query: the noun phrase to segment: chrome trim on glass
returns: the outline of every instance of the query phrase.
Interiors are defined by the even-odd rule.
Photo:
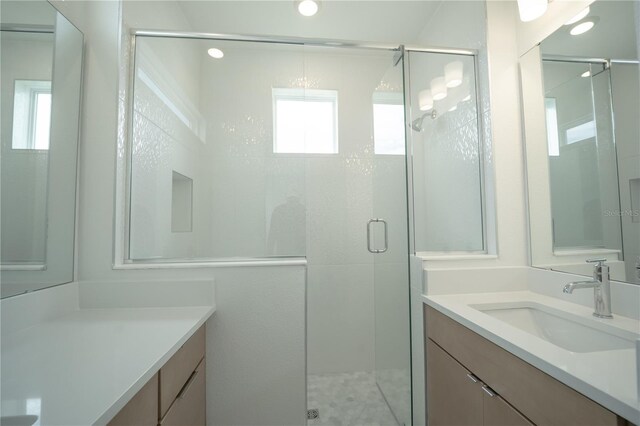
[[[256,35],[225,34],[201,32],[169,31],[150,30],[140,29],[131,29],[131,35],[136,36],[182,38],[203,39],[227,41],[236,41],[259,42],[282,44],[289,44],[334,47],[353,48],[394,51],[399,49],[398,45],[345,40],[312,38],[296,37],[262,36]],[[405,51],[411,51],[450,54],[455,54],[471,56],[475,55],[477,51],[466,49],[454,49],[434,47],[418,46],[405,46]]]

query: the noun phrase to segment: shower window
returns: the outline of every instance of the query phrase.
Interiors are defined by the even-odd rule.
[[[338,91],[332,90],[273,88],[272,92],[273,100],[274,140],[274,153],[325,154],[338,154],[338,138],[337,115]]]
[[[35,150],[49,150],[49,140],[51,116],[51,81],[23,80],[15,80],[14,103],[13,129],[12,146],[13,149]]]
[[[405,112],[402,95],[397,93],[384,93],[378,92],[374,94],[373,105],[374,147],[375,154],[390,155],[405,155],[404,113]]]

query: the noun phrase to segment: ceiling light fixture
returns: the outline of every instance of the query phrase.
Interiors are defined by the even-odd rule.
[[[580,35],[585,33],[592,29],[595,25],[595,21],[593,20],[585,20],[583,21],[578,23],[573,26],[570,30],[570,34],[576,36],[576,35]]]
[[[223,57],[224,55],[224,54],[220,49],[214,48],[210,48],[207,52],[209,56],[213,57],[211,58],[219,59]]]
[[[433,98],[429,89],[426,89],[419,92],[419,109],[422,111],[428,111],[432,109],[433,107]]]
[[[519,12],[519,14],[521,21],[526,22],[532,21],[541,16],[546,12],[548,4],[548,0],[517,0]]]
[[[304,16],[309,17],[314,15],[318,12],[319,8],[319,1],[315,0],[302,0],[297,2],[297,9],[300,14]]]
[[[582,11],[572,18],[565,23],[564,25],[571,25],[581,20],[586,17],[589,13],[590,12],[590,8],[588,7]]]
[[[463,72],[463,63],[460,61],[453,61],[445,66],[445,74],[446,86],[449,88],[454,88],[459,86],[462,84]]]
[[[430,85],[431,89],[431,93],[434,101],[438,101],[446,98],[447,94],[447,89],[444,77],[437,77],[432,80]]]
[[[586,77],[590,77],[591,75],[591,71],[589,70],[586,71],[581,74],[581,77],[586,78]]]

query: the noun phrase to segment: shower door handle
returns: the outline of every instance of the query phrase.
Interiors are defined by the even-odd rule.
[[[367,223],[367,248],[370,253],[376,254],[385,253],[388,249],[388,235],[387,222],[383,219],[379,218],[370,219]],[[382,223],[384,227],[384,249],[373,249],[371,246],[371,225],[374,223]]]

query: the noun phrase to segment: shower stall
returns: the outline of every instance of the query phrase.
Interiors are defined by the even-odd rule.
[[[303,392],[307,401],[300,414],[311,425],[412,425],[409,254],[414,252],[414,223],[422,220],[424,201],[415,201],[416,190],[421,200],[440,183],[430,180],[428,164],[414,165],[416,151],[424,158],[426,149],[451,157],[452,146],[415,147],[409,133],[417,134],[421,145],[427,138],[455,138],[455,118],[476,122],[475,57],[472,52],[435,50],[298,39],[282,39],[165,32],[136,31],[132,38],[133,53],[128,154],[128,213],[125,252],[129,263],[245,261],[281,261],[306,259],[305,317],[299,325],[305,332]],[[447,100],[434,96],[428,105],[425,90],[437,92],[431,81],[445,74],[447,64],[456,62],[460,82],[442,78]],[[449,165],[456,168],[473,151],[471,147]],[[210,412],[210,423],[223,422]]]

